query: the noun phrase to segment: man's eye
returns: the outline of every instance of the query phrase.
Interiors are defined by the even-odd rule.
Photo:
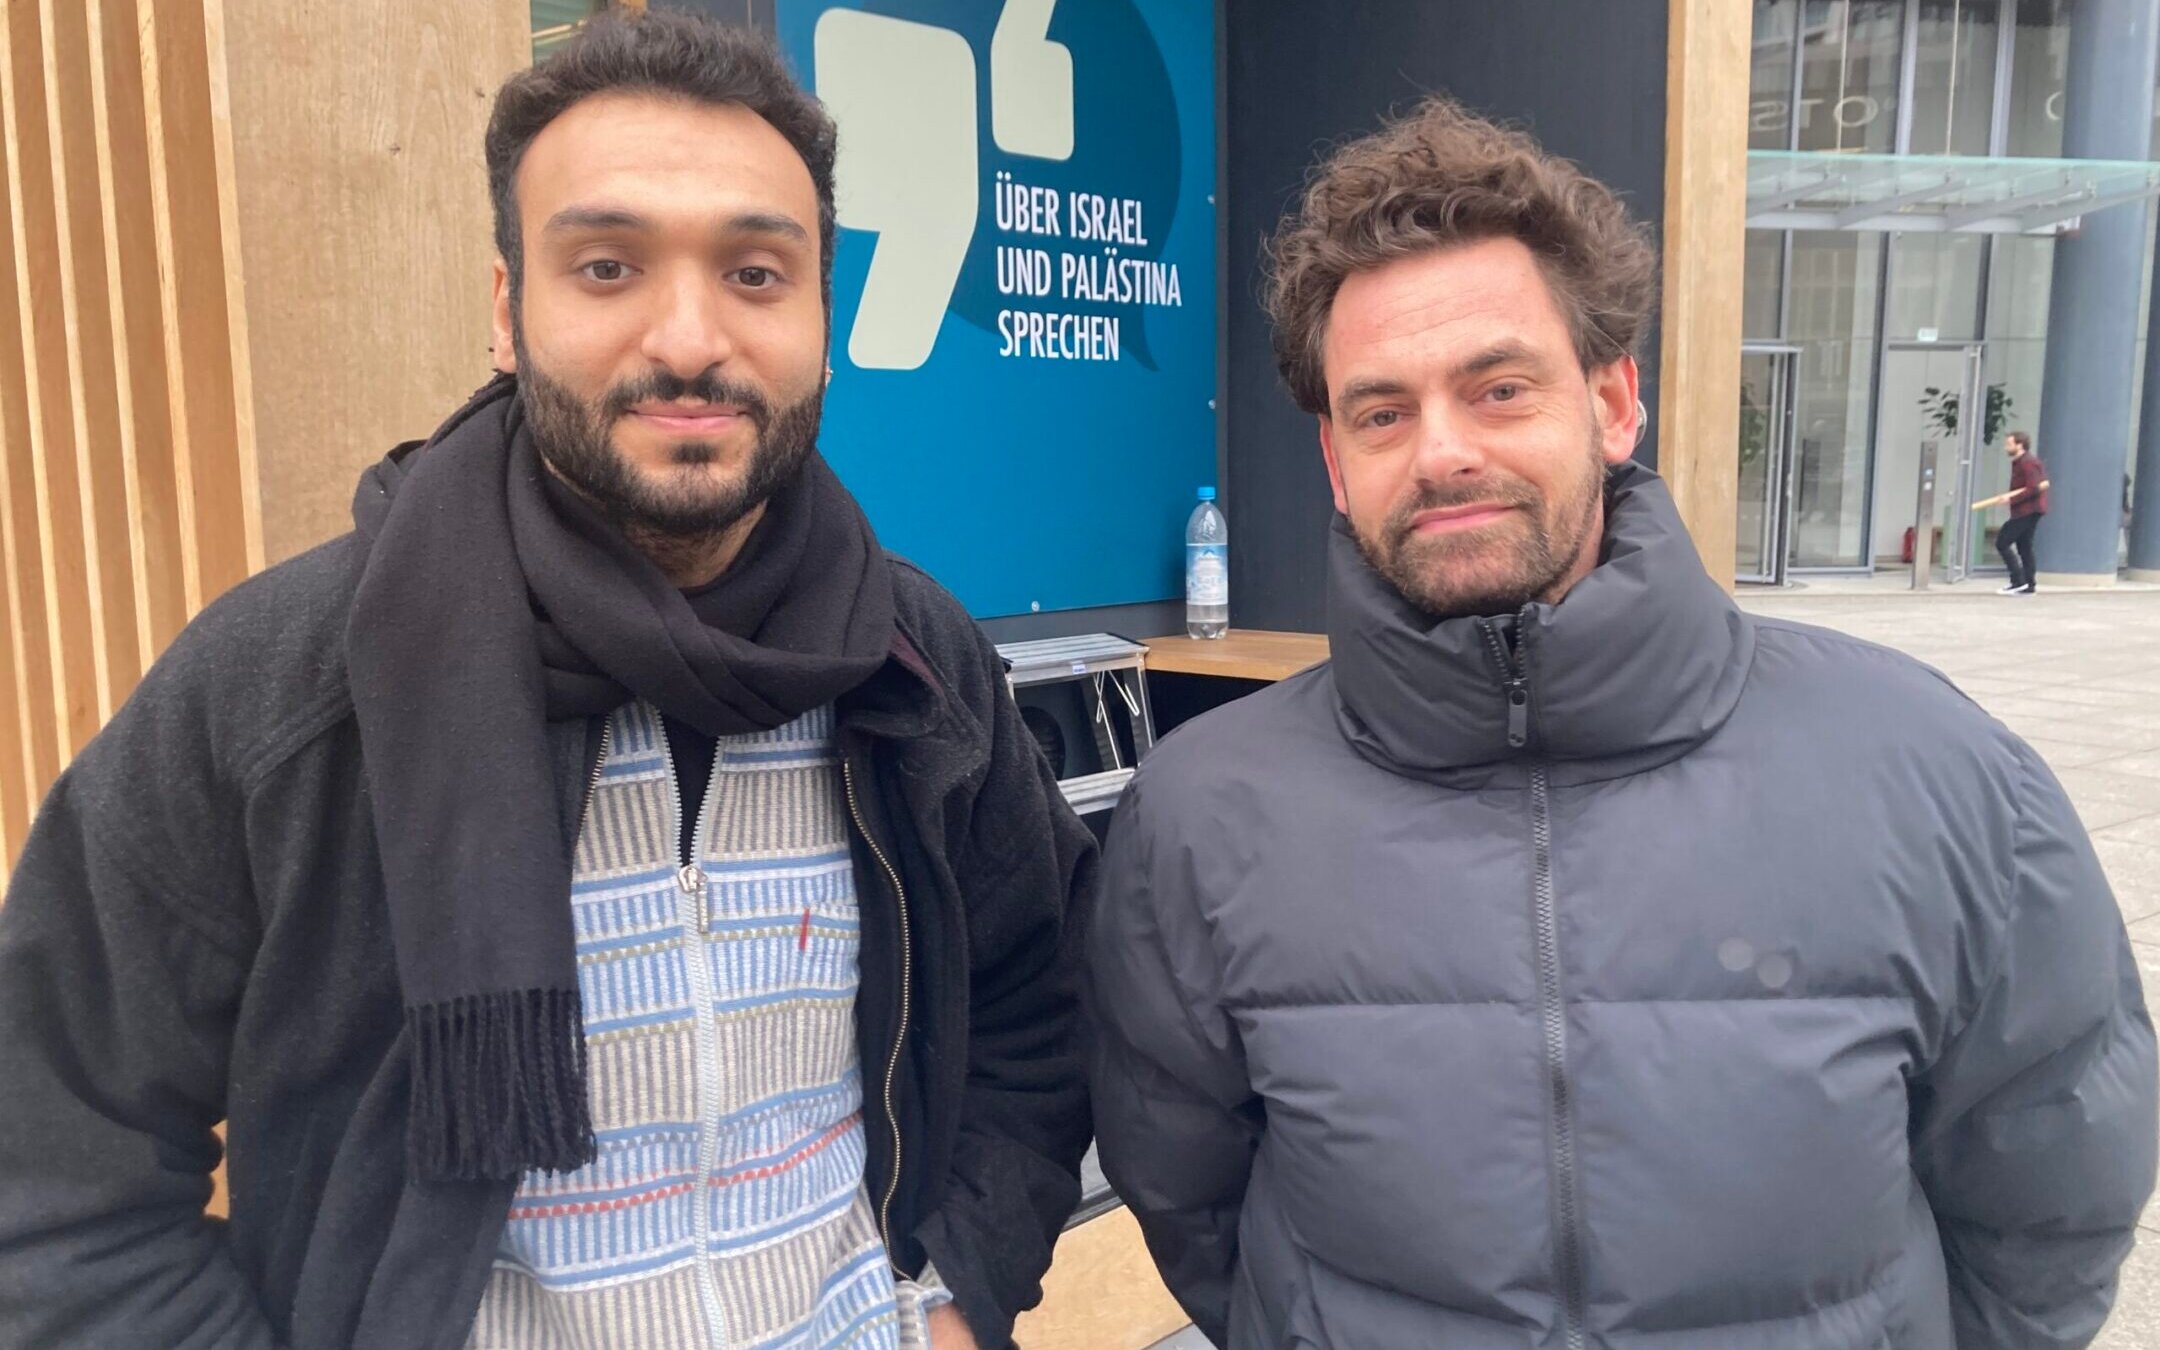
[[[598,282],[609,283],[621,280],[627,273],[627,267],[618,261],[610,260],[599,260],[587,264],[581,269],[589,278]]]
[[[1490,396],[1496,401],[1504,402],[1511,401],[1519,395],[1521,389],[1517,386],[1504,384],[1494,387],[1490,392]]]
[[[748,267],[738,270],[737,277],[743,284],[754,289],[765,288],[777,280],[771,270],[760,267]]]
[[[1368,420],[1368,426],[1374,429],[1382,429],[1395,425],[1400,419],[1401,413],[1391,410],[1382,410],[1372,414]]]

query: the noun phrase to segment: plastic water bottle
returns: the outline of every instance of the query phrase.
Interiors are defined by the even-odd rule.
[[[1228,532],[1226,517],[1215,504],[1216,489],[1210,486],[1198,488],[1198,503],[1188,519],[1185,533],[1186,555],[1186,625],[1190,638],[1220,639],[1228,630],[1229,608]]]

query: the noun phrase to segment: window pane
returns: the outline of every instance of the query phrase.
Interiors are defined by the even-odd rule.
[[[1802,88],[1798,114],[1800,150],[1890,152],[1895,148],[1896,110],[1903,7],[1899,0],[1806,0],[1803,12]]]
[[[530,5],[533,57],[536,62],[543,60],[568,41],[579,25],[602,8],[606,0],[531,0]]]
[[[2014,43],[2010,98],[2008,153],[2021,156],[2055,157],[2061,154],[2063,139],[2063,101],[2069,40],[2069,0],[2017,0],[2017,28]]]
[[[1865,564],[1863,530],[1867,487],[1869,412],[1872,399],[1875,328],[1882,236],[1873,233],[1797,232],[1792,235],[1791,297],[1788,339],[1799,347],[1791,563],[1798,568],[1851,567]]]
[[[1984,236],[1970,234],[1893,234],[1892,290],[1887,317],[1887,335],[1894,339],[1961,340],[1976,337],[1975,327]]]
[[[1998,0],[1921,0],[1918,20],[1913,114],[1909,150],[1918,154],[1984,155],[1988,152],[1994,90],[1998,25]]]
[[[1746,234],[1743,315],[1743,337],[1751,339],[1773,339],[1779,336],[1778,329],[1779,292],[1782,283],[1781,232],[1766,230],[1748,230]]]
[[[1794,36],[1799,13],[1799,0],[1754,0],[1749,149],[1790,149]]]

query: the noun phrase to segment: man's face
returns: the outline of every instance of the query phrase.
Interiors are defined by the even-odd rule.
[[[1533,600],[1557,600],[1595,565],[1602,537],[1604,469],[1627,460],[1636,441],[1636,367],[1627,357],[1585,373],[1578,362],[1565,318],[1528,247],[1510,237],[1447,247],[1349,276],[1334,299],[1322,352],[1330,406],[1319,426],[1337,509],[1347,517],[1368,561],[1409,600],[1434,617],[1509,612]]]
[[[679,541],[718,538],[787,482],[815,442],[825,379],[826,322],[821,293],[817,195],[806,164],[772,125],[742,107],[700,105],[643,94],[608,94],[585,99],[548,125],[529,146],[516,177],[524,260],[516,297],[500,264],[496,276],[495,333],[499,369],[516,370],[535,445],[552,468],[633,536]]]
[[[2014,461],[2025,453],[2027,448],[2018,437],[2014,436],[2006,439],[2005,450],[2007,457]]]

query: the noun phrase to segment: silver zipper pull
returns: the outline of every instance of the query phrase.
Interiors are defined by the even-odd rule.
[[[679,867],[675,877],[680,890],[692,901],[693,929],[700,934],[706,932],[708,919],[705,893],[706,879],[701,866],[694,862]]]

